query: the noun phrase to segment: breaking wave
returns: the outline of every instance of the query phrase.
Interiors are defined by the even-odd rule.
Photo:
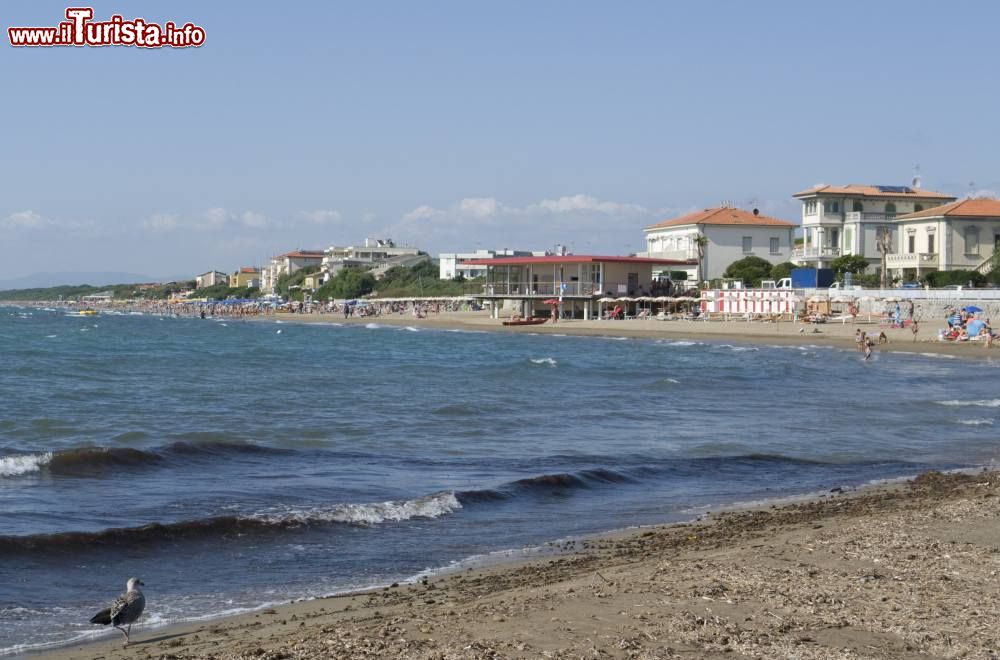
[[[7,456],[0,458],[0,477],[7,477],[20,476],[31,473],[40,471],[42,467],[51,461],[52,457],[52,453],[49,452],[41,454],[32,454],[11,456]]]
[[[167,523],[155,523],[134,527],[110,528],[97,531],[77,531],[19,536],[0,536],[0,554],[15,554],[29,552],[77,552],[84,548],[127,546],[132,547],[143,544],[270,534],[307,527],[335,524],[368,526],[417,518],[436,518],[463,508],[453,492],[441,492],[412,500],[354,504],[339,504],[328,507],[270,509],[247,515],[218,516]]]
[[[241,442],[176,442],[156,449],[139,449],[123,447],[85,447],[41,453],[7,455],[0,458],[0,477],[10,477],[21,476],[44,470],[52,474],[67,476],[95,476],[107,471],[137,470],[162,466],[185,459],[240,455],[264,455],[285,454],[291,451]]]
[[[1000,407],[1000,399],[989,399],[987,400],[953,400],[935,401],[938,405],[965,407],[967,406],[984,407]]]
[[[988,425],[991,426],[994,424],[994,420],[989,418],[980,418],[978,419],[965,419],[957,420],[958,423],[963,425],[978,426]]]

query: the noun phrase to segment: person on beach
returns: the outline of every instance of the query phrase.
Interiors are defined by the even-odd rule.
[[[558,313],[558,305],[554,304],[551,308],[551,314],[550,312],[551,321],[553,324],[557,323],[559,314]]]
[[[913,342],[916,342],[917,334],[919,329],[917,321],[914,319],[911,324],[911,331],[913,339]]]

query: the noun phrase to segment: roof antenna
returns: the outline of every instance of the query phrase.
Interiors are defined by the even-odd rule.
[[[912,188],[920,190],[921,186],[920,165],[916,164],[914,168],[914,175],[912,179]]]

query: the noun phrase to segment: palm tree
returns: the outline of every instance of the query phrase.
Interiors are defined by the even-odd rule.
[[[876,234],[876,246],[881,256],[881,277],[880,286],[883,290],[887,288],[887,255],[891,250],[891,230],[887,227],[879,227]]]
[[[709,241],[705,235],[699,232],[694,239],[694,243],[697,249],[698,261],[698,285],[705,280],[704,265],[704,259],[707,246]]]

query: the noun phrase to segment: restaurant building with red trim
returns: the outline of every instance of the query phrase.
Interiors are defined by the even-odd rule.
[[[567,255],[496,258],[463,262],[463,264],[487,266],[486,282],[481,293],[471,295],[478,300],[490,303],[493,317],[498,319],[503,306],[517,311],[526,317],[548,312],[544,300],[556,298],[560,300],[564,317],[596,318],[597,302],[601,297],[632,296],[648,294],[653,288],[655,280],[654,273],[677,267],[686,268],[691,264],[685,260],[622,256]]]

